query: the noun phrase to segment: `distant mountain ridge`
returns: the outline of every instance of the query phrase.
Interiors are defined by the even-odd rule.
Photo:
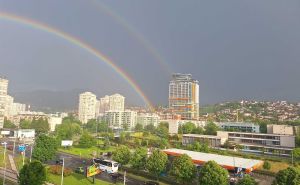
[[[11,94],[15,99],[16,102],[24,103],[31,106],[31,110],[36,111],[52,112],[65,111],[72,111],[77,109],[78,103],[78,98],[80,93],[84,92],[84,90],[80,89],[76,89],[72,90],[63,91],[41,90],[37,90],[29,92],[19,92],[11,93]]]

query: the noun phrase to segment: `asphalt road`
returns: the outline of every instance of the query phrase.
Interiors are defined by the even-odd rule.
[[[65,167],[70,168],[73,170],[74,170],[78,167],[84,167],[88,165],[91,165],[91,160],[87,161],[76,156],[67,154],[65,153],[58,153],[56,157],[57,159],[61,159],[64,158],[65,166]],[[107,173],[106,172],[102,172],[101,174],[96,175],[96,179],[100,179],[111,183],[115,183],[115,182],[111,176]],[[144,183],[144,182],[130,177],[126,177],[126,184],[129,185],[143,185]],[[49,161],[46,163],[50,165],[54,165],[56,164],[56,160],[51,160],[53,161]],[[123,177],[118,179],[118,182],[123,182]],[[86,162],[83,162],[84,161]]]

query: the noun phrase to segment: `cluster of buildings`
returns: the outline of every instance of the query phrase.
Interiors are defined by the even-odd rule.
[[[80,121],[85,125],[89,120],[94,119],[101,120],[107,122],[110,127],[118,129],[125,128],[130,130],[134,128],[137,123],[139,123],[145,126],[149,124],[155,125],[156,127],[160,120],[158,115],[154,113],[149,113],[139,112],[135,110],[125,109],[125,97],[119,94],[109,95],[103,97],[98,100],[95,94],[89,92],[85,92],[79,95],[79,100],[78,117]]]
[[[224,131],[217,131],[217,136],[211,135],[189,134],[184,134],[182,142],[184,146],[185,145],[192,144],[197,141],[201,143],[205,143],[214,148],[219,148],[224,147],[225,143],[232,146],[234,149],[236,146],[240,146],[242,151],[246,152],[259,153],[273,154],[278,155],[287,156],[291,155],[292,150],[295,148],[295,130],[293,126],[283,125],[267,125],[267,133],[251,132]]]
[[[8,94],[8,88],[9,82],[8,80],[4,78],[0,78],[0,128],[3,128],[4,120],[6,118],[12,120],[14,120],[16,116],[20,114],[21,113],[26,111],[26,106],[27,105],[15,102],[14,103],[14,98]]]
[[[232,121],[237,119],[241,120],[245,118],[246,119],[255,119],[277,121],[282,121],[280,122],[289,121],[294,121],[300,119],[299,112],[300,114],[300,103],[290,103],[286,101],[269,102],[261,101],[262,102],[254,101],[244,101],[235,103],[229,102],[216,105],[217,111],[213,113],[209,113],[203,116],[204,119],[208,117],[213,118],[216,120],[220,119],[222,117],[223,121]]]

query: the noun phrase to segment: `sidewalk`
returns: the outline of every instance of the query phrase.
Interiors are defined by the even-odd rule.
[[[9,154],[8,156],[12,171],[15,171],[18,176],[18,170],[17,170],[15,162],[12,155]]]

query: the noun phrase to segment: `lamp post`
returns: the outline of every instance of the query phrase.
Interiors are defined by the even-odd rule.
[[[62,158],[62,172],[61,181],[61,185],[63,185],[64,171],[64,158]]]
[[[6,173],[6,156],[7,142],[3,142],[2,145],[4,145],[4,160],[3,158],[4,162],[4,172],[3,185],[5,185]]]

